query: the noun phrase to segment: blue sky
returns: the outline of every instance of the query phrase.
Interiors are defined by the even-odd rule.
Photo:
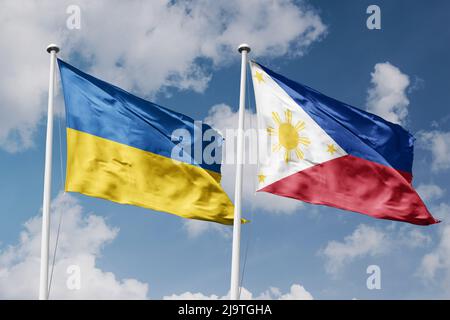
[[[31,222],[24,236],[24,223],[41,213],[45,139],[45,116],[48,67],[48,57],[44,50],[46,44],[56,40],[62,45],[61,58],[83,70],[157,103],[196,118],[233,123],[236,117],[239,89],[240,56],[234,48],[244,40],[252,46],[251,58],[282,74],[354,106],[396,116],[402,111],[408,111],[399,120],[416,138],[414,180],[431,212],[445,222],[438,225],[423,227],[380,220],[331,208],[298,203],[276,197],[254,197],[252,179],[245,179],[244,212],[253,222],[242,227],[242,254],[247,251],[243,286],[257,298],[263,293],[273,298],[295,297],[293,285],[299,285],[315,299],[369,299],[450,298],[450,234],[448,193],[449,185],[450,92],[448,88],[450,37],[447,21],[450,3],[418,1],[275,1],[275,7],[269,8],[266,1],[254,1],[244,4],[237,2],[194,3],[188,11],[177,3],[169,7],[162,0],[139,6],[136,0],[131,5],[78,2],[81,12],[81,29],[66,29],[66,8],[77,1],[59,4],[27,2],[22,11],[11,0],[4,8],[24,26],[14,26],[0,13],[0,44],[3,52],[14,37],[14,30],[30,41],[18,40],[18,56],[0,52],[0,58],[12,61],[0,79],[0,111],[2,115],[0,137],[0,162],[2,182],[0,186],[0,298],[33,297],[37,295],[36,245],[38,238],[36,219]],[[72,193],[68,201],[59,195],[52,224],[56,225],[59,212],[63,212],[62,233],[66,233],[55,273],[55,296],[64,298],[85,297],[139,297],[158,298],[189,293],[201,293],[196,297],[225,296],[229,289],[231,254],[230,228],[192,224],[176,216],[119,204]],[[53,197],[57,198],[62,188],[60,149],[65,160],[65,133],[60,137],[58,122],[65,123],[62,115],[55,118],[53,178]],[[78,264],[101,289],[83,288],[75,296],[65,288],[67,264]],[[368,30],[366,9],[371,3],[381,7],[381,30]],[[381,269],[381,290],[368,290],[366,267],[377,264]],[[253,93],[250,89],[249,112],[255,108]],[[57,99],[59,114],[63,104],[60,94]],[[127,283],[122,279],[135,279],[139,284]],[[114,281],[108,278],[108,272],[113,273]]]

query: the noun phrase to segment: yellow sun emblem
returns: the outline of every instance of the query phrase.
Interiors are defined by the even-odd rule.
[[[276,128],[270,127],[266,128],[269,135],[278,137],[278,141],[273,147],[273,152],[278,152],[282,147],[284,150],[284,158],[286,163],[290,161],[291,157],[291,152],[294,152],[298,159],[304,159],[304,154],[300,146],[307,146],[311,143],[309,139],[305,136],[301,135],[301,131],[305,129],[305,121],[298,121],[295,126],[292,123],[292,112],[289,110],[285,110],[285,122],[282,122],[280,117],[277,112],[272,112],[272,117],[277,127]]]

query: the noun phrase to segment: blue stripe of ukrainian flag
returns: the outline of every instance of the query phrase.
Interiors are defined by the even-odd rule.
[[[206,163],[195,158],[194,144],[200,145],[200,155],[202,155],[205,147],[202,141],[203,132],[212,128],[202,123],[201,127],[190,118],[137,97],[121,89],[82,72],[62,60],[58,60],[61,76],[66,109],[67,135],[67,152],[66,191],[76,192],[121,203],[140,206],[154,210],[166,212],[188,218],[219,222],[225,224],[233,224],[233,205],[220,185],[220,163]],[[183,142],[183,152],[174,152],[178,142],[173,135],[176,130],[191,139]],[[222,138],[216,133],[216,139]]]

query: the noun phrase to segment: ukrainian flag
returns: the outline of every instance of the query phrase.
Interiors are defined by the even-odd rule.
[[[120,203],[134,205],[178,215],[182,217],[232,224],[234,206],[220,185],[220,163],[195,159],[194,154],[203,155],[207,147],[212,150],[212,155],[220,158],[220,148],[213,148],[202,141],[203,133],[212,129],[205,124],[199,125],[190,118],[137,97],[119,88],[80,71],[62,60],[58,60],[65,100],[67,129],[67,166],[65,190],[105,199]],[[215,131],[214,135],[216,146],[221,145],[222,139]],[[178,137],[174,132],[184,133]]]

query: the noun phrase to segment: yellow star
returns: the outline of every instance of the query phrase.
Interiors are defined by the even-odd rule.
[[[332,156],[336,151],[337,153],[337,149],[336,149],[334,144],[331,144],[327,145],[327,152],[329,152]]]
[[[260,183],[264,183],[266,176],[261,173],[258,175],[258,182]]]
[[[258,81],[258,83],[264,82],[263,75],[263,74],[257,71],[255,73],[255,77]]]

